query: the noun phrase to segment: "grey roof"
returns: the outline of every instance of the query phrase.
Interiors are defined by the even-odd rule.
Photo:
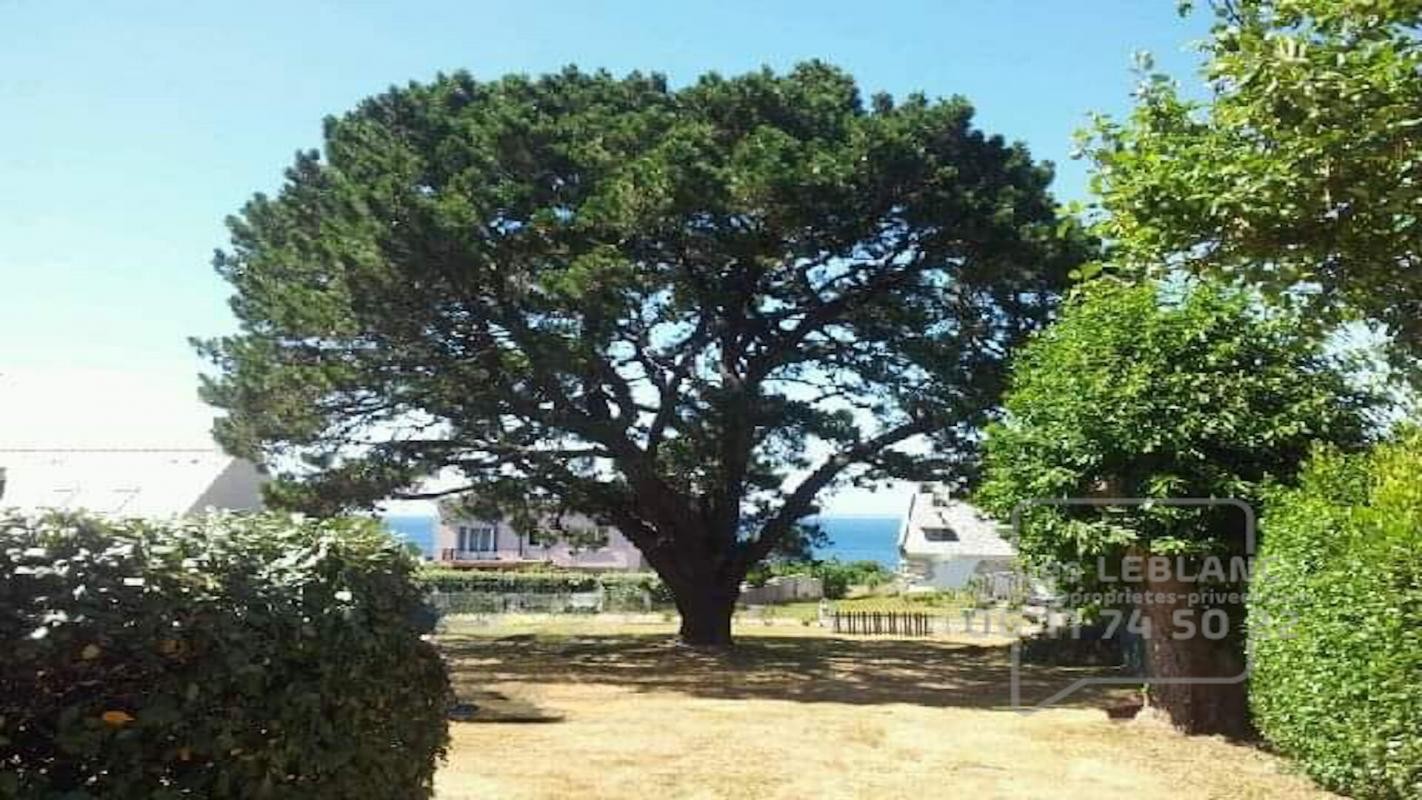
[[[1016,555],[1015,548],[1004,538],[1005,528],[968,503],[951,498],[946,488],[939,484],[922,484],[911,501],[899,539],[899,551],[906,556],[940,556],[1005,557]],[[948,528],[957,536],[955,541],[929,541],[924,532],[926,528]]]
[[[0,471],[4,471],[0,492],[0,506],[33,513],[44,509],[83,510],[116,516],[161,518],[200,512],[209,508],[224,510],[253,510],[262,508],[261,486],[268,478],[252,463],[212,449],[0,449]]]

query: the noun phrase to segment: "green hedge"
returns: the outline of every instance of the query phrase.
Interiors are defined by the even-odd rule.
[[[518,571],[463,569],[427,567],[419,574],[419,581],[430,589],[446,592],[512,593],[521,594],[561,594],[602,590],[613,596],[621,597],[648,592],[655,603],[670,602],[671,596],[657,574],[648,572],[591,572],[564,570]]]
[[[30,519],[0,513],[0,783],[0,797],[143,800],[174,798],[426,798],[446,743],[447,677],[436,650],[422,637],[433,621],[413,576],[419,566],[407,551],[370,520],[301,521],[278,515],[246,516],[222,515],[161,523],[55,515]]]
[[[1422,798],[1422,436],[1412,433],[1363,457],[1321,453],[1308,466],[1299,489],[1279,492],[1266,503],[1262,532],[1263,570],[1252,586],[1250,615],[1254,663],[1250,699],[1259,729],[1277,748],[1294,758],[1323,786],[1361,798]]]
[[[599,575],[594,573],[550,571],[523,571],[456,569],[436,567],[425,567],[418,575],[419,582],[430,589],[447,592],[531,593],[542,594],[557,594],[596,591],[600,583]]]

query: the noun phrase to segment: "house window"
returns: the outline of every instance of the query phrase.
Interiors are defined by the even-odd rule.
[[[458,537],[458,550],[465,552],[491,552],[497,549],[497,536],[494,526],[460,526],[457,531]]]
[[[958,541],[959,538],[955,531],[948,527],[944,526],[942,527],[927,527],[923,528],[923,533],[926,540],[932,542],[951,542]]]
[[[596,529],[600,539],[591,544],[591,549],[596,550],[600,550],[609,549],[613,541],[613,535],[617,528],[606,526],[602,526]]]

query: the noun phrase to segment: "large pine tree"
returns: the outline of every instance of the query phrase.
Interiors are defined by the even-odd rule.
[[[233,287],[240,334],[200,345],[220,369],[204,396],[227,413],[216,433],[229,450],[269,462],[281,473],[273,500],[322,513],[410,494],[431,474],[455,472],[483,504],[574,509],[615,525],[636,544],[674,593],[689,643],[727,644],[737,589],[748,568],[793,537],[822,491],[850,477],[910,476],[965,456],[999,393],[1007,354],[1017,340],[1043,323],[1088,243],[1058,215],[1047,188],[1052,173],[1020,147],[974,129],[966,101],[876,97],[866,107],[849,75],[812,62],[781,76],[767,70],[731,79],[709,75],[678,91],[656,76],[579,72],[481,82],[462,73],[389,91],[326,123],[324,151],[300,154],[277,197],[256,196],[230,223],[233,244],[215,263]],[[901,444],[925,434],[936,439],[932,459],[908,454]]]

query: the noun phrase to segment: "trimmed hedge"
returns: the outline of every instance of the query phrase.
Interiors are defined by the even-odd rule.
[[[416,559],[369,520],[306,521],[278,515],[218,515],[162,523],[60,515],[31,518],[0,514],[0,737],[0,797],[157,800],[168,798],[426,798],[445,746],[448,680],[435,648],[421,637],[433,623],[414,578]]]
[[[1250,699],[1259,729],[1279,750],[1298,760],[1312,777],[1325,787],[1361,798],[1422,798],[1422,554],[1422,436],[1415,432],[1360,457],[1321,452],[1308,465],[1299,489],[1279,491],[1264,507],[1261,554],[1264,568],[1251,589],[1250,619],[1254,662]]]
[[[655,603],[668,603],[672,601],[669,591],[654,572],[589,572],[565,570],[527,571],[506,571],[464,570],[436,567],[427,567],[419,573],[419,581],[429,589],[445,592],[460,592],[502,594],[562,594],[598,591],[600,587],[605,593],[621,598],[647,591]]]
[[[524,593],[555,594],[596,591],[600,583],[599,575],[595,573],[548,571],[465,570],[436,567],[424,567],[417,576],[420,583],[429,589],[447,592]]]

